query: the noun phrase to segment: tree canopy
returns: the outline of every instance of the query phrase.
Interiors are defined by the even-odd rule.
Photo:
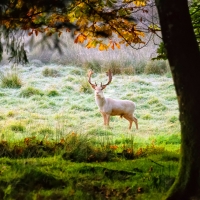
[[[6,50],[10,55],[9,60],[13,60],[15,62],[27,62],[26,51],[25,53],[22,37],[28,34],[29,36],[34,35],[43,34],[43,37],[48,37],[54,35],[56,47],[60,52],[59,37],[63,32],[71,32],[72,36],[75,37],[74,43],[83,43],[88,48],[98,48],[99,50],[103,50],[119,48],[123,44],[132,46],[134,48],[141,48],[151,40],[160,29],[158,23],[158,19],[156,15],[154,2],[143,0],[137,0],[133,1],[129,0],[119,1],[114,0],[110,1],[105,0],[77,0],[73,1],[67,0],[55,0],[50,2],[46,0],[29,1],[21,0],[5,0],[0,3],[0,18],[1,28],[0,55],[2,56],[3,51]],[[105,40],[102,38],[108,38]]]

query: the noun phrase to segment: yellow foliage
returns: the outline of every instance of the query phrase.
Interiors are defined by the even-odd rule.
[[[87,38],[85,35],[81,34],[80,33],[74,41],[76,43],[83,43]]]
[[[95,48],[97,45],[97,41],[95,40],[91,40],[87,43],[86,47],[89,49],[90,48]]]
[[[108,49],[110,47],[108,45],[101,43],[100,42],[99,49],[101,51],[103,51]]]
[[[135,34],[136,32],[136,34],[141,36],[144,37],[145,36],[144,32],[138,31],[134,31]]]
[[[146,0],[135,0],[133,1],[136,6],[139,7],[146,6]]]

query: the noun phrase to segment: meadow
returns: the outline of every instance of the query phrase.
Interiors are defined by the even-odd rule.
[[[117,73],[113,76],[112,82],[104,91],[105,96],[120,99],[129,99],[136,103],[135,115],[138,119],[139,128],[137,131],[133,123],[132,130],[128,130],[128,121],[112,116],[109,129],[103,126],[103,120],[95,103],[93,91],[87,81],[87,75],[88,67],[79,67],[50,64],[44,64],[34,61],[25,66],[13,66],[5,65],[1,66],[0,109],[0,135],[1,163],[0,167],[1,175],[1,189],[0,193],[1,199],[157,199],[162,197],[173,182],[177,172],[180,142],[180,130],[178,116],[178,107],[174,88],[171,76],[169,72],[162,75],[155,74]],[[107,79],[104,68],[95,73],[91,80],[106,83]]]

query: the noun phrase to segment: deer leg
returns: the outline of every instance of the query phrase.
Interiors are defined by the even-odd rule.
[[[133,117],[133,121],[134,121],[136,125],[136,129],[138,129],[138,122],[137,118]]]
[[[138,125],[137,120],[135,117],[131,116],[124,115],[123,117],[129,121],[130,124],[129,127],[130,130],[132,126],[132,122],[134,121],[136,125],[136,129],[138,129]]]
[[[106,125],[106,114],[102,113],[101,113],[103,117],[104,121],[104,125]]]
[[[132,125],[132,121],[130,120],[129,119],[130,126],[129,124],[129,129],[131,129]]]
[[[110,117],[111,116],[107,114],[106,117],[106,125],[109,126]]]

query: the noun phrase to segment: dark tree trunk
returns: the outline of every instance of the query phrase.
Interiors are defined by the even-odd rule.
[[[178,100],[180,116],[181,132],[181,148],[180,167],[177,179],[171,188],[168,193],[167,200],[179,200],[200,199],[200,54],[197,42],[194,34],[187,3],[187,0],[156,0],[156,3],[159,15],[163,38],[172,73]]]

